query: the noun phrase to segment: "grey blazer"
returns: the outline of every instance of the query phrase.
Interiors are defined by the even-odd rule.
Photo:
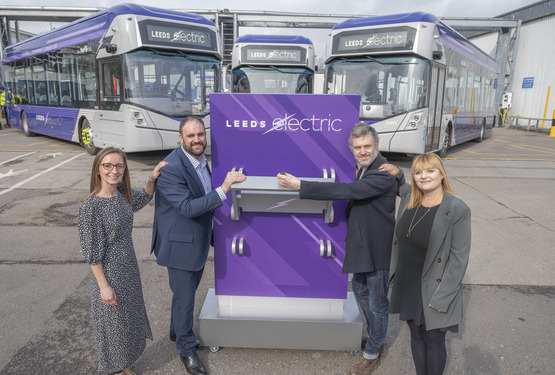
[[[427,330],[449,327],[461,323],[463,311],[462,290],[462,282],[468,263],[471,244],[471,215],[470,208],[460,199],[446,192],[438,209],[432,226],[428,248],[422,273],[422,295],[425,321]],[[399,193],[401,200],[397,217],[397,221],[405,211],[409,203],[411,192],[411,185],[406,183],[399,187]],[[396,234],[394,234],[390,272],[390,283],[393,282],[399,253],[399,248]],[[429,304],[442,312],[440,312],[428,307]]]

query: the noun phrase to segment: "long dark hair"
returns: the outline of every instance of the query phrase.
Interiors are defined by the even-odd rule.
[[[131,187],[130,180],[129,171],[127,167],[127,161],[126,154],[120,149],[113,147],[108,147],[101,149],[95,158],[92,167],[90,183],[90,195],[96,194],[100,191],[101,187],[101,180],[99,170],[101,162],[106,155],[113,153],[117,153],[122,157],[125,168],[123,174],[122,180],[118,185],[118,189],[125,197],[129,204],[131,201]]]

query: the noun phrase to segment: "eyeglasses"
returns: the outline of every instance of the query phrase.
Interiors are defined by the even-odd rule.
[[[126,167],[126,165],[122,164],[115,164],[107,163],[103,163],[102,165],[105,170],[108,171],[112,171],[114,168],[115,167],[117,171],[123,171]]]

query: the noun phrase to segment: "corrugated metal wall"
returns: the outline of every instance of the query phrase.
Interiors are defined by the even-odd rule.
[[[555,107],[555,47],[554,43],[555,27],[555,15],[546,17],[522,24],[517,55],[517,62],[514,71],[512,105],[509,114],[538,118],[543,118],[547,99],[548,87],[551,86],[551,90],[546,117],[552,118]],[[524,77],[533,77],[533,88],[522,88]]]

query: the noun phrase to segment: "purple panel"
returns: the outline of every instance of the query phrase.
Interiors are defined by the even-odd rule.
[[[347,142],[351,127],[359,120],[359,97],[354,95],[290,95],[212,94],[211,100],[212,167],[214,185],[220,184],[232,168],[242,168],[247,176],[276,176],[282,169],[299,177],[322,178],[322,169],[335,169],[337,181],[353,181],[355,164]],[[344,213],[346,201],[334,202],[334,222],[325,224],[324,214],[252,212],[241,212],[238,222],[231,219],[232,200],[230,196],[215,214],[215,252],[216,294],[278,297],[345,298],[347,290],[347,275],[341,272],[344,257],[346,226]],[[334,254],[330,258],[320,256],[319,239],[332,241]],[[232,238],[245,238],[244,255],[231,254]]]
[[[20,105],[16,107],[10,107],[10,114],[13,118],[15,126],[21,128],[21,112],[24,111],[27,116],[29,130],[33,132],[67,140],[72,140],[75,127],[80,110],[75,108],[51,107],[28,105]]]

